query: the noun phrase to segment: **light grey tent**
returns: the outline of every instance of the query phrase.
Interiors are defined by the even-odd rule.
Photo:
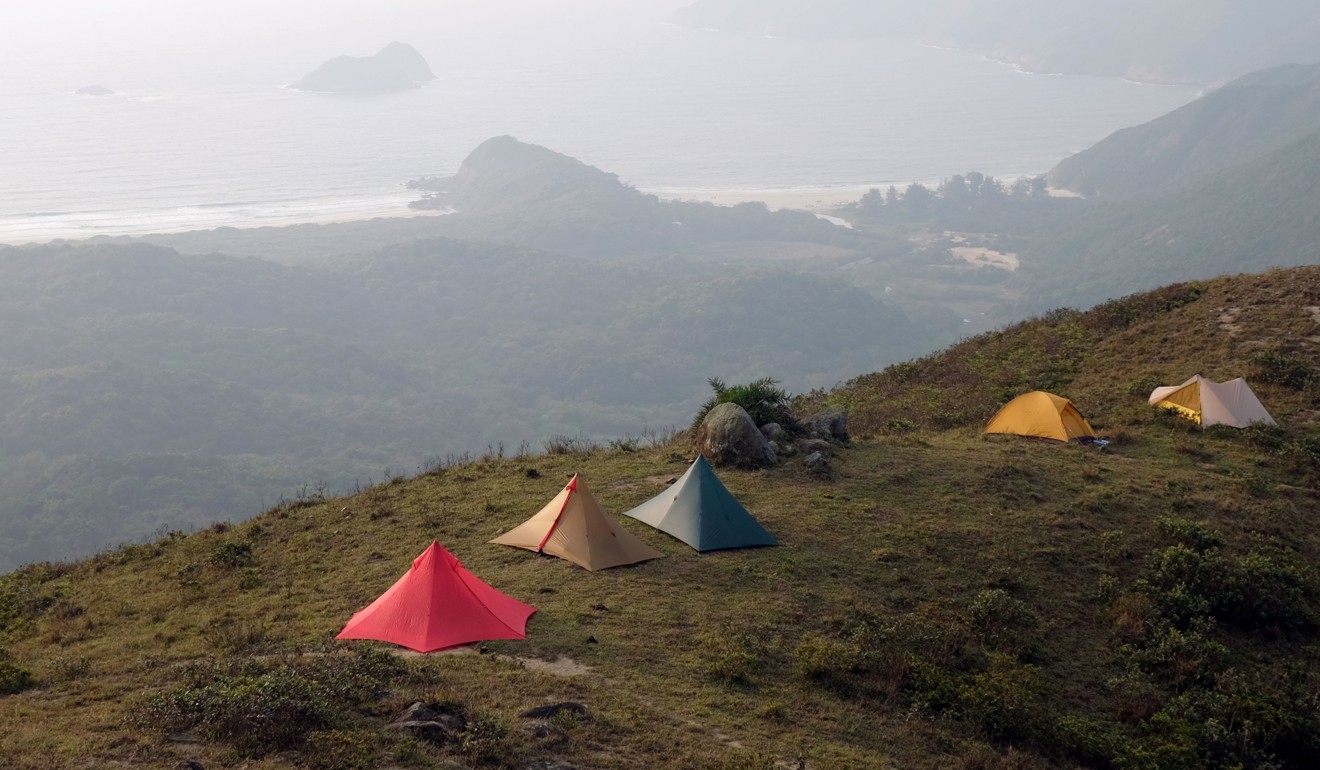
[[[718,478],[704,456],[699,456],[690,468],[672,485],[660,494],[624,514],[648,524],[681,540],[700,552],[713,550],[760,546],[777,546],[777,542],[747,511]]]

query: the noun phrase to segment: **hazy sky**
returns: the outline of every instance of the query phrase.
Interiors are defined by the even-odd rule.
[[[297,75],[335,54],[368,55],[393,39],[413,43],[433,60],[452,50],[458,55],[523,35],[555,35],[557,30],[591,27],[606,30],[612,26],[662,20],[689,0],[304,0],[4,0],[0,39],[0,78],[8,82],[34,77],[69,77],[81,83],[122,76],[115,69],[130,61],[140,66],[190,66],[204,57],[217,67],[241,68],[244,53],[252,52],[269,63],[274,51],[285,55]],[[104,78],[86,70],[94,64],[111,68]]]

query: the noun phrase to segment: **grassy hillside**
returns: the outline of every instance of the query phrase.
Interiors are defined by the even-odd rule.
[[[484,543],[538,510],[575,471],[583,474],[608,509],[618,512],[654,495],[691,460],[683,444],[480,459],[333,499],[305,498],[247,522],[111,551],[79,563],[35,565],[0,578],[0,685],[19,692],[0,697],[2,753],[16,770],[126,763],[141,767],[390,767],[765,768],[1306,767],[1320,747],[1315,505],[1320,436],[1313,427],[1320,269],[1308,268],[1180,286],[1080,313],[1056,313],[807,398],[850,404],[856,441],[836,450],[828,472],[811,472],[795,461],[766,472],[721,471],[726,483],[781,542],[782,547],[701,555],[628,519],[623,525],[668,558],[591,575],[565,562]],[[539,607],[524,642],[489,643],[487,653],[396,657],[387,646],[331,640],[351,614],[388,587],[434,537],[494,586]],[[1145,406],[1147,386],[1197,373],[1224,377],[1246,372],[1284,429],[1202,432]],[[1115,444],[1105,450],[980,437],[980,421],[1010,393],[1047,385],[1070,397]],[[383,724],[416,699],[465,715],[468,727],[444,748],[380,730]],[[520,711],[565,699],[586,704],[589,718],[558,716],[534,734]]]
[[[751,378],[773,371],[795,389],[828,383],[933,345],[929,324],[919,328],[887,304],[843,281],[764,266],[720,268],[675,257],[656,265],[600,264],[521,248],[437,239],[401,244],[326,265],[282,266],[259,260],[187,255],[139,243],[0,249],[0,317],[8,331],[0,341],[0,530],[0,570],[31,561],[78,556],[157,532],[244,517],[318,483],[339,490],[426,464],[430,458],[499,444],[512,447],[562,434],[604,436],[686,422],[704,394],[706,377]]]
[[[1290,64],[1246,75],[1173,112],[1142,125],[1121,130],[1092,147],[1060,162],[1046,177],[1053,186],[1072,190],[1090,197],[1117,199],[1158,197],[1160,193],[1199,183],[1197,179],[1256,158],[1265,157],[1320,131],[1320,65]]]

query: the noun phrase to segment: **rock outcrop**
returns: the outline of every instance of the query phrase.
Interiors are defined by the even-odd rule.
[[[709,411],[698,428],[695,438],[696,449],[716,466],[732,466],[744,468],[764,468],[776,465],[778,460],[768,441],[745,410],[740,405],[725,402],[716,406]]]
[[[458,741],[467,727],[466,721],[462,716],[443,706],[438,706],[415,702],[404,711],[396,720],[385,727],[386,730],[405,732],[420,740],[437,745],[442,745]]]
[[[816,437],[829,438],[845,442],[849,440],[847,425],[847,409],[840,407],[834,407],[822,411],[808,418],[804,424],[809,434]]]
[[[116,94],[113,90],[98,84],[92,84],[78,89],[75,93],[79,95],[92,96],[107,96]]]
[[[313,72],[289,85],[290,89],[341,94],[366,94],[394,92],[415,88],[435,77],[424,57],[413,47],[403,43],[392,42],[375,55],[368,57],[341,56],[330,59]]]

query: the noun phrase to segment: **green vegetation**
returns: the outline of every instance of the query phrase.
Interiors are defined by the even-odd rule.
[[[1006,187],[999,179],[971,170],[944,180],[933,190],[919,183],[912,183],[901,191],[891,185],[885,192],[871,188],[857,203],[842,207],[841,212],[855,222],[886,232],[893,232],[918,226],[939,230],[985,232],[997,234],[1028,235],[1048,226],[1054,218],[1081,205],[1081,201],[1049,196],[1044,177],[1023,178]]]
[[[853,443],[839,450],[827,480],[792,462],[770,471],[720,471],[726,483],[784,546],[699,555],[628,519],[622,524],[668,558],[597,573],[485,543],[543,505],[571,473],[582,472],[608,510],[619,511],[650,497],[690,461],[685,446],[648,441],[612,450],[583,445],[561,454],[488,456],[377,485],[350,496],[283,503],[252,521],[110,550],[77,564],[36,564],[0,577],[0,648],[32,678],[0,708],[0,729],[16,770],[44,770],[119,762],[170,769],[187,760],[218,766],[360,768],[521,767],[552,762],[607,768],[914,767],[1307,768],[1319,747],[1320,538],[1313,524],[1317,434],[1312,386],[1252,383],[1284,428],[1204,431],[1148,407],[1145,386],[1180,380],[1191,370],[1222,378],[1249,364],[1240,352],[1309,336],[1315,322],[1297,299],[1320,290],[1320,269],[1306,268],[1178,286],[1109,303],[1086,313],[1059,312],[797,401],[800,410],[828,401],[852,404]],[[389,586],[433,537],[493,586],[537,606],[526,641],[488,642],[485,653],[392,656],[390,646],[332,641],[349,616]],[[979,421],[1009,390],[1042,382],[1057,384],[1114,443],[1105,450],[983,437]],[[416,701],[454,717],[449,736],[434,743],[383,726]],[[531,707],[572,700],[590,713],[540,724],[518,716]],[[1318,363],[1310,345],[1289,354],[1311,367]]]
[[[728,386],[718,378],[712,378],[707,381],[714,394],[700,408],[692,423],[693,430],[699,426],[711,409],[722,403],[734,403],[743,408],[758,427],[775,422],[791,433],[799,430],[799,425],[790,408],[791,396],[784,390],[779,388],[776,380],[766,377],[741,385]]]

